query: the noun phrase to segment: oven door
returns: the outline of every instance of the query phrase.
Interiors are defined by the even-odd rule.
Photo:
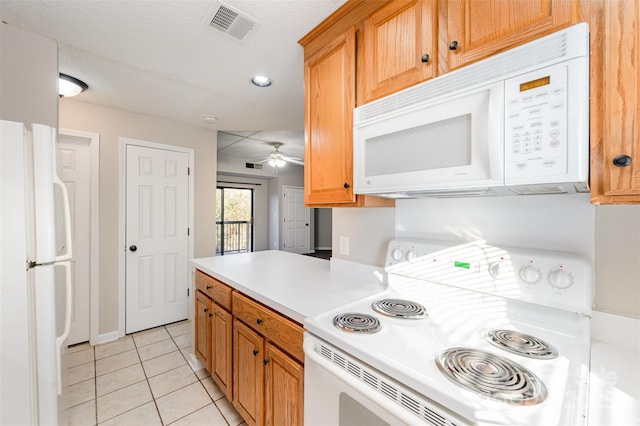
[[[304,424],[321,426],[332,425],[366,425],[371,426],[394,425],[463,425],[468,423],[462,419],[426,401],[388,377],[342,352],[306,331],[304,338],[305,366]]]

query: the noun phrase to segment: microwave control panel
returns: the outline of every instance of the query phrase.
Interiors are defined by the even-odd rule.
[[[563,66],[554,66],[516,77],[505,81],[505,157],[506,175],[516,178],[538,177],[556,175],[567,174],[568,139],[567,128],[567,93],[568,89],[567,68]]]

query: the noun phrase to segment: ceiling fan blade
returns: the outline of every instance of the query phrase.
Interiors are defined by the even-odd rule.
[[[299,165],[304,166],[304,162],[302,160],[295,158],[285,157],[285,161],[295,164]]]
[[[271,160],[271,158],[267,158],[265,159],[264,159],[260,161],[254,162],[254,164],[259,164],[267,162]]]

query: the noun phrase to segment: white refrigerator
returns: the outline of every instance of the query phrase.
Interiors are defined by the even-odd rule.
[[[71,244],[70,214],[67,189],[56,173],[57,129],[42,125],[0,121],[0,274],[1,278],[0,311],[0,425],[41,424],[59,424],[65,409],[64,392],[63,354],[70,325],[72,301],[70,274]]]

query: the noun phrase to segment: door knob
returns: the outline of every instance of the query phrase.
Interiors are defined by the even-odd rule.
[[[129,248],[130,251],[135,252],[137,250],[137,246],[135,245],[131,245]]]

